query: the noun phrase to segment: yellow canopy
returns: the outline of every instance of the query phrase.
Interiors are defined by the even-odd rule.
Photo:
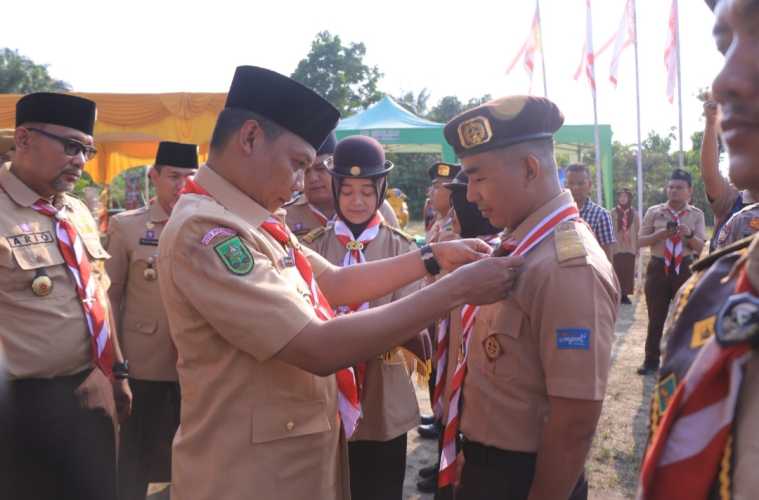
[[[97,184],[110,184],[112,179],[128,168],[153,163],[159,141],[164,140],[198,144],[200,148],[200,162],[206,162],[208,145],[218,113],[223,109],[226,97],[223,93],[118,94],[96,93],[74,93],[97,102],[97,119],[94,136],[98,153],[94,159],[86,164],[85,169]],[[15,104],[23,96],[15,94],[0,94],[0,128],[15,128]]]

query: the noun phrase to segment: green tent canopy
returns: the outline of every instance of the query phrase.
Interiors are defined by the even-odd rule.
[[[368,135],[378,140],[389,153],[428,153],[439,154],[444,161],[452,162],[457,160],[453,150],[445,140],[443,133],[444,124],[433,122],[419,117],[408,111],[388,96],[385,97],[365,110],[340,121],[335,133],[338,139],[354,135]],[[581,161],[584,152],[594,150],[593,125],[565,125],[555,134],[557,152],[569,153],[573,161]],[[610,209],[613,205],[613,178],[611,138],[612,134],[610,125],[599,125],[599,132],[604,190],[604,204]]]

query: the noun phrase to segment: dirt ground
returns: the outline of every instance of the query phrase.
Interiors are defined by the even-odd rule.
[[[640,296],[633,299],[633,305],[622,305],[617,322],[612,357],[612,366],[603,410],[592,449],[586,467],[589,479],[591,500],[612,500],[633,499],[635,495],[639,465],[647,437],[648,404],[654,381],[653,377],[640,377],[634,372],[642,361],[647,322],[645,302]],[[421,494],[416,489],[417,474],[420,469],[433,463],[437,449],[435,441],[421,439],[415,431],[410,431],[408,442],[408,456],[404,496],[406,500],[431,500],[434,496]],[[428,390],[416,389],[422,413],[430,414]]]

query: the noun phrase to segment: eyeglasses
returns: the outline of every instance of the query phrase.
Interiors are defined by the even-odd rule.
[[[70,138],[63,137],[37,128],[29,127],[28,130],[35,132],[57,141],[63,145],[64,153],[68,156],[75,156],[79,154],[83,155],[85,161],[89,161],[95,157],[97,153],[97,149]]]
[[[320,167],[323,168],[330,170],[332,169],[334,165],[333,156],[330,155],[321,162],[312,164],[314,165],[312,166],[316,168]]]

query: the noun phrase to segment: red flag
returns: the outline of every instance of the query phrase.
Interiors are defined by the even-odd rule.
[[[594,67],[595,57],[593,49],[592,30],[592,21],[590,0],[586,0],[587,9],[586,14],[586,39],[583,48],[583,53],[581,62],[574,77],[576,81],[580,76],[584,69],[594,96],[596,91],[595,75],[595,71]]]
[[[664,58],[668,76],[667,81],[667,96],[670,103],[672,103],[674,98],[674,90],[677,77],[678,56],[677,46],[679,37],[678,28],[678,11],[677,0],[672,0],[671,9],[669,20],[669,33]]]
[[[513,59],[506,72],[508,74],[512,71],[522,56],[524,57],[523,62],[524,68],[530,79],[530,90],[531,92],[534,69],[535,57],[537,52],[542,50],[542,45],[539,10],[536,5],[536,8],[532,23],[530,32],[527,39]]]

